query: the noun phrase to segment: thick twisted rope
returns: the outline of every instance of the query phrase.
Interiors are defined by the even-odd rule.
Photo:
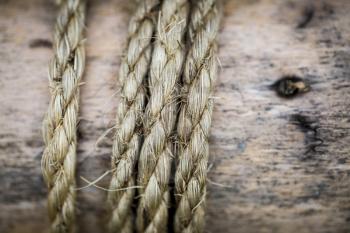
[[[172,134],[174,130],[176,122],[178,108],[177,107],[178,83],[182,68],[184,59],[183,39],[187,25],[187,21],[189,5],[187,0],[165,0],[162,5],[160,14],[158,19],[157,36],[151,62],[149,86],[150,98],[146,107],[144,123],[145,137],[140,156],[138,171],[138,184],[143,187],[140,190],[140,200],[137,212],[137,226],[138,232],[155,233],[159,233],[166,232],[168,219],[169,191],[168,185],[170,176],[173,141]]]
[[[51,223],[50,230],[53,233],[67,233],[74,232],[74,226],[75,212],[74,204],[76,195],[75,186],[75,179],[76,153],[77,142],[76,129],[78,118],[79,96],[79,83],[82,77],[85,64],[85,57],[82,39],[85,16],[85,2],[81,0],[63,0],[58,2],[60,7],[55,29],[54,43],[54,57],[49,66],[49,80],[51,97],[48,110],[43,123],[43,135],[45,143],[45,148],[42,159],[42,170],[44,179],[48,187],[48,206],[49,218]]]
[[[144,111],[146,98],[145,78],[147,76],[151,59],[151,54],[153,46],[151,42],[155,29],[155,17],[157,13],[156,9],[159,4],[159,0],[144,0],[139,2],[138,7],[130,22],[129,29],[129,36],[126,57],[122,60],[119,77],[121,85],[121,99],[117,111],[117,129],[114,138],[112,160],[112,178],[110,184],[108,198],[108,206],[110,210],[110,217],[108,227],[110,232],[130,233],[133,232],[133,215],[131,208],[135,192],[134,188],[136,179],[134,171],[137,160],[138,160],[141,142],[141,136],[142,115]]]
[[[213,84],[216,77],[217,69],[217,61],[216,52],[217,48],[216,39],[219,27],[220,14],[216,0],[200,0],[193,1],[191,11],[188,31],[190,43],[190,48],[186,59],[183,77],[183,87],[181,95],[183,99],[181,106],[177,130],[179,139],[179,153],[175,177],[175,194],[177,205],[174,222],[174,229],[176,233],[198,233],[203,232],[204,220],[204,209],[206,189],[207,166],[209,153],[209,149],[208,140],[213,106],[213,102],[210,96],[213,90]]]

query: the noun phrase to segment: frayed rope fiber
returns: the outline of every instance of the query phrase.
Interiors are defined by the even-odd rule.
[[[189,25],[188,26],[188,36],[190,45],[185,64],[183,79],[183,85],[181,93],[182,98],[177,128],[177,132],[179,141],[179,149],[175,177],[175,196],[177,205],[174,220],[174,229],[175,233],[198,233],[203,232],[204,222],[207,168],[209,153],[209,145],[208,141],[211,118],[213,107],[213,100],[210,98],[213,92],[213,85],[216,78],[218,62],[216,54],[217,48],[216,38],[219,29],[220,11],[216,0],[198,0],[192,2]]]
[[[138,185],[142,187],[139,191],[140,196],[137,214],[137,231],[148,233],[162,233],[167,231],[168,219],[169,197],[169,183],[174,142],[173,134],[175,129],[178,112],[178,108],[177,97],[179,93],[179,80],[181,73],[185,56],[184,36],[187,25],[187,20],[189,9],[189,4],[187,0],[165,0],[162,4],[157,24],[156,39],[151,62],[149,84],[148,82],[150,96],[144,115],[144,125],[145,136],[140,155],[138,167]]]
[[[85,1],[81,0],[62,0],[57,2],[60,7],[55,28],[54,43],[54,57],[51,62],[49,68],[49,72],[50,98],[48,110],[43,122],[43,135],[45,146],[41,163],[43,176],[48,188],[48,213],[50,221],[50,233],[70,233],[75,231],[75,201],[76,197],[75,184],[76,151],[77,143],[77,138],[76,131],[78,118],[79,102],[79,84],[82,77],[85,65],[85,55],[83,41],[83,33],[85,17]]]
[[[144,111],[146,99],[146,89],[144,83],[148,74],[153,46],[152,39],[156,26],[156,18],[159,13],[158,8],[159,4],[159,0],[144,0],[139,3],[135,13],[132,17],[129,26],[129,36],[126,54],[121,63],[119,78],[121,86],[121,98],[117,110],[117,116],[116,131],[113,144],[112,163],[112,177],[109,188],[111,190],[119,190],[109,192],[107,202],[110,216],[108,224],[109,232],[122,233],[133,233],[133,214],[131,209],[135,194],[134,186],[136,182],[135,165],[139,158],[142,135],[142,118]]]
[[[213,106],[212,94],[218,66],[216,37],[218,33],[221,11],[216,0],[140,0],[130,22],[126,54],[121,63],[119,78],[121,86],[121,96],[117,111],[116,124],[111,162],[112,177],[108,191],[107,202],[109,216],[107,227],[110,233],[133,233],[136,227],[137,233],[166,233],[168,229],[168,219],[172,219],[175,233],[202,233],[204,228],[206,182],[209,152],[208,140]],[[75,229],[75,201],[76,197],[75,176],[77,140],[77,128],[79,105],[79,86],[85,66],[85,57],[83,41],[83,33],[85,17],[85,0],[56,0],[60,7],[55,29],[54,46],[54,56],[49,67],[49,80],[51,97],[48,110],[43,122],[43,133],[45,148],[42,158],[42,172],[48,188],[48,205],[51,233],[73,233]],[[173,157],[176,163],[175,176],[175,190],[170,190],[169,186]],[[174,192],[176,207],[175,216],[169,216],[170,200],[170,192]],[[132,209],[136,193],[135,187],[139,188],[136,215]]]

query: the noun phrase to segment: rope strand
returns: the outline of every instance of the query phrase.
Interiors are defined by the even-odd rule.
[[[113,173],[109,189],[121,191],[113,191],[108,193],[108,206],[110,210],[110,217],[108,225],[109,232],[124,233],[133,233],[133,216],[131,208],[135,193],[135,189],[126,189],[135,185],[135,177],[134,170],[138,159],[141,142],[141,121],[145,106],[146,96],[146,90],[143,85],[148,72],[151,59],[152,45],[151,41],[155,30],[155,22],[154,15],[155,9],[159,4],[159,0],[144,0],[139,3],[138,7],[129,24],[129,36],[126,57],[122,60],[119,77],[121,85],[121,99],[117,111],[116,123],[117,127],[113,143],[112,166]]]
[[[176,100],[178,93],[178,83],[181,72],[184,59],[184,48],[181,46],[187,25],[187,21],[189,6],[187,0],[165,0],[162,5],[160,14],[158,19],[157,36],[153,53],[150,71],[149,89],[150,95],[149,102],[146,107],[144,123],[145,135],[145,139],[141,150],[138,171],[138,184],[144,188],[140,189],[140,199],[137,214],[137,230],[141,233],[159,233],[166,232],[168,219],[169,189],[168,185],[170,176],[173,141],[171,136],[175,127],[178,110]]]
[[[49,66],[49,81],[51,97],[48,110],[43,122],[43,136],[45,144],[45,148],[42,158],[42,168],[43,176],[48,188],[48,206],[49,218],[51,223],[50,232],[55,233],[69,233],[74,232],[75,209],[74,205],[76,196],[75,185],[75,177],[76,155],[77,139],[76,130],[78,118],[79,102],[79,83],[82,77],[85,64],[85,56],[84,47],[82,42],[85,17],[85,2],[80,0],[57,1],[60,7],[55,29],[54,43],[54,57]]]
[[[179,139],[179,153],[175,177],[175,195],[177,205],[174,222],[174,229],[176,233],[203,233],[204,221],[207,168],[209,149],[208,141],[213,105],[213,100],[209,98],[212,93],[217,71],[217,60],[216,53],[217,49],[216,38],[219,29],[220,13],[216,0],[199,0],[193,1],[191,10],[188,34],[190,42],[190,48],[186,59],[183,80],[183,87],[181,95],[183,99],[181,104],[177,130]]]

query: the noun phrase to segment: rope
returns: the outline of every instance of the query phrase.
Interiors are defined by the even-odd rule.
[[[213,90],[213,84],[216,77],[217,69],[217,60],[216,53],[217,49],[216,38],[219,29],[220,13],[216,0],[199,0],[192,3],[188,33],[189,40],[191,45],[186,58],[183,80],[183,87],[181,95],[183,98],[180,110],[177,131],[179,139],[179,153],[175,177],[175,195],[177,205],[174,222],[174,229],[176,233],[198,233],[203,232],[204,222],[207,168],[209,153],[209,148],[208,141],[213,105],[213,101],[210,97]]]
[[[150,98],[145,111],[144,120],[145,138],[141,150],[138,171],[138,180],[139,186],[143,186],[140,190],[140,199],[137,214],[137,228],[138,232],[152,233],[156,232],[159,233],[166,232],[168,217],[169,193],[169,189],[168,185],[170,176],[173,141],[172,134],[175,127],[178,110],[177,105],[178,83],[182,68],[184,57],[183,39],[187,25],[187,21],[189,5],[187,0],[165,0],[162,5],[160,14],[158,19],[157,36],[151,62],[149,85]]]
[[[42,168],[43,176],[48,188],[48,213],[51,224],[50,228],[50,232],[55,233],[69,233],[74,232],[75,207],[74,206],[76,194],[75,189],[75,179],[76,153],[77,141],[76,128],[78,119],[79,97],[79,83],[82,77],[85,64],[85,56],[82,36],[83,32],[85,16],[85,2],[81,0],[62,0],[57,2],[60,7],[55,29],[54,42],[54,57],[51,62],[49,68],[49,77],[50,93],[51,97],[48,110],[43,122],[43,135],[45,146],[42,158]]]
[[[159,4],[159,0],[144,0],[139,3],[138,7],[129,24],[129,36],[126,57],[122,60],[119,77],[121,85],[121,99],[117,111],[117,129],[114,138],[112,160],[112,170],[113,172],[109,190],[119,190],[109,192],[107,203],[110,210],[110,217],[108,225],[109,232],[128,233],[133,232],[133,216],[131,208],[135,193],[134,189],[136,177],[134,173],[135,166],[138,159],[141,142],[141,136],[142,115],[144,111],[146,98],[146,90],[144,87],[144,82],[147,76],[151,59],[152,47],[152,39],[155,28],[155,21],[154,12]]]

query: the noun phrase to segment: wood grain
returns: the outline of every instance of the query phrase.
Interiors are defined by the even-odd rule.
[[[225,13],[219,38],[221,69],[215,92],[216,105],[210,140],[211,156],[209,179],[207,222],[206,232],[247,233],[295,233],[350,233],[350,34],[350,4],[349,0],[289,1],[270,0],[250,1],[228,0],[225,4]],[[41,123],[48,104],[48,83],[47,76],[48,62],[52,55],[51,47],[55,12],[54,4],[44,0],[0,0],[0,224],[0,232],[8,233],[47,232],[48,224],[46,209],[46,189],[41,176],[40,162],[43,145],[41,134]],[[79,125],[78,172],[78,185],[83,186],[87,184],[79,177],[94,180],[108,170],[111,151],[111,134],[98,140],[113,124],[118,98],[117,74],[126,36],[128,21],[133,8],[129,1],[123,0],[90,1],[87,25],[87,67],[81,94],[81,117]],[[103,232],[106,191],[90,187],[79,191],[77,200],[79,232],[90,233]],[[311,86],[308,92],[289,98],[279,97],[271,85],[284,76],[298,76]],[[97,184],[107,188],[109,179],[108,175]]]

